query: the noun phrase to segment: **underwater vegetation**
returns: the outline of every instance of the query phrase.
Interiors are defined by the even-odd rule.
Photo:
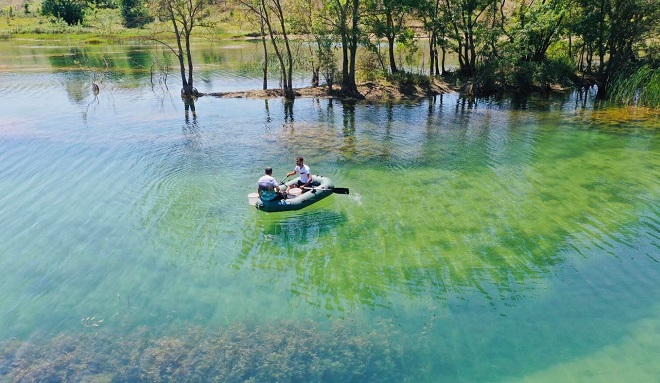
[[[353,325],[341,324],[324,331],[311,322],[286,322],[260,325],[235,324],[225,329],[210,331],[201,327],[188,327],[174,335],[158,336],[145,327],[120,336],[97,329],[70,334],[61,334],[52,338],[38,341],[24,341],[16,339],[0,342],[0,382],[236,382],[398,382],[403,381],[403,350],[400,345],[394,345],[381,334],[359,332]]]

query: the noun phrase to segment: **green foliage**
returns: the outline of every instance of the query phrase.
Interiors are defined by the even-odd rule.
[[[92,5],[98,8],[101,8],[116,9],[118,5],[116,0],[86,0],[87,4]]]
[[[648,64],[640,67],[631,67],[622,71],[615,77],[611,86],[609,89],[608,98],[615,102],[627,105],[634,105],[652,107],[660,107],[660,71]]]
[[[448,17],[446,19],[450,26],[447,30],[447,37],[451,40],[449,44],[452,50],[458,54],[459,70],[462,74],[471,77],[476,74],[478,60],[489,54],[490,49],[487,45],[494,37],[489,33],[493,26],[489,22],[489,17],[482,17],[494,3],[492,0],[471,0],[469,1],[446,1],[446,7],[442,10]]]
[[[425,87],[430,85],[430,80],[428,76],[416,74],[404,71],[400,71],[393,74],[388,74],[386,78],[388,81],[401,87],[418,86],[423,86]]]
[[[513,88],[519,91],[531,91],[537,80],[538,74],[540,73],[541,65],[528,61],[524,61],[513,67],[507,68],[501,68],[502,70],[503,78],[505,79],[504,84],[506,88]]]
[[[145,6],[144,0],[120,0],[120,7],[123,25],[128,28],[140,28],[154,20],[152,17]]]
[[[607,88],[614,83],[615,79],[632,64],[638,61],[640,52],[648,41],[657,41],[657,37],[660,33],[660,25],[657,21],[660,16],[660,7],[657,0],[603,0],[596,2],[585,0],[577,0],[572,9],[575,15],[572,24],[572,29],[583,40],[589,64],[595,55],[594,61],[598,63],[597,76],[599,84],[598,91],[598,97],[604,97],[608,94],[613,94]]]
[[[507,81],[504,77],[503,72],[498,70],[505,60],[496,61],[492,60],[481,65],[478,69],[477,75],[473,77],[473,82],[470,84],[472,88],[469,95],[489,95],[501,89]]]
[[[317,47],[316,55],[319,61],[319,72],[324,79],[329,91],[331,91],[336,79],[338,76],[338,71],[337,62],[334,51],[334,43],[330,35],[322,32],[323,31],[316,31],[315,36]]]
[[[108,332],[85,332],[69,335],[61,335],[44,342],[35,343],[12,340],[0,344],[0,372],[10,381],[32,382],[97,381],[116,382],[306,382],[402,382],[404,374],[403,366],[414,367],[404,361],[405,356],[400,345],[390,342],[384,335],[376,333],[361,333],[353,327],[342,325],[323,332],[313,323],[282,322],[253,328],[242,324],[235,325],[226,330],[212,332],[201,328],[188,328],[176,336],[156,336],[145,329],[121,337]]]
[[[387,73],[386,67],[383,60],[383,56],[377,51],[373,49],[368,49],[367,51],[362,53],[357,57],[356,66],[357,71],[356,75],[360,81],[374,81],[385,77]],[[368,48],[374,48],[374,45],[369,45]]]
[[[494,93],[501,90],[512,90],[520,92],[545,91],[559,87],[561,88],[572,84],[574,75],[574,64],[570,58],[563,56],[558,58],[547,59],[541,62],[512,60],[508,57],[504,57],[499,60],[491,61],[479,67],[478,75],[474,77],[472,92],[476,95],[485,95]]]
[[[522,3],[518,9],[514,12],[508,33],[510,39],[507,43],[513,45],[513,49],[508,51],[517,55],[519,60],[541,62],[546,58],[546,53],[551,43],[559,38],[559,33],[563,26],[563,22],[566,12],[566,8],[567,4],[565,0],[555,0],[546,2],[532,3],[529,7]]]
[[[400,56],[400,61],[407,65],[414,65],[414,56],[418,50],[418,46],[417,41],[414,30],[409,28],[400,31],[400,33],[397,38],[397,51],[401,57]]]
[[[567,56],[562,56],[560,57],[548,59],[543,62],[541,73],[540,80],[547,85],[556,84],[556,85],[567,86],[573,84],[575,75],[575,66],[573,60]]]
[[[84,13],[87,6],[83,0],[44,0],[42,4],[41,14],[47,16],[52,16],[63,19],[68,25],[82,24],[84,17]]]

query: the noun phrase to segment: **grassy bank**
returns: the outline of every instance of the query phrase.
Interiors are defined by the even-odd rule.
[[[60,19],[40,15],[40,1],[28,2],[27,9],[20,0],[0,0],[0,38],[5,39],[61,40],[64,38],[68,40],[95,43],[141,40],[153,34],[154,25],[148,25],[143,28],[127,28],[123,25],[119,9],[113,9],[92,7],[86,11],[83,23],[79,25],[68,25]],[[242,38],[253,31],[248,30],[244,32],[232,21],[231,12],[219,8],[215,10],[212,18],[214,27],[195,29],[194,35],[199,38]]]

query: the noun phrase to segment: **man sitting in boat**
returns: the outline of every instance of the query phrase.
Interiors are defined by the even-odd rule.
[[[259,198],[263,201],[274,201],[283,198],[283,194],[280,193],[279,183],[272,175],[272,167],[265,167],[265,175],[261,177],[258,181],[258,190]]]
[[[296,166],[293,171],[287,173],[286,177],[296,174],[300,174],[300,178],[297,182],[297,187],[302,188],[304,192],[310,189],[312,181],[312,177],[311,172],[309,167],[303,163],[303,157],[299,155],[296,159]],[[291,185],[291,187],[296,187],[296,185]]]

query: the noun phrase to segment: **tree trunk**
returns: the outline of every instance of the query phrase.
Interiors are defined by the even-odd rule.
[[[349,87],[349,60],[348,37],[347,12],[346,8],[349,4],[342,5],[340,1],[336,0],[337,11],[338,13],[339,33],[341,41],[342,61],[342,69],[341,92],[345,94],[348,92]]]
[[[275,0],[275,4],[277,9],[278,14],[276,15],[280,21],[280,24],[282,28],[282,34],[285,42],[287,57],[286,63],[277,43],[275,37],[268,10],[266,4],[266,0],[262,0],[263,15],[263,19],[268,29],[270,35],[270,39],[281,67],[282,83],[285,99],[290,100],[295,99],[295,93],[292,87],[292,71],[293,63],[292,54],[289,46],[288,39],[284,25],[284,17],[279,0]]]
[[[285,88],[284,86],[285,98],[288,100],[295,100],[295,93],[293,87],[292,77],[293,67],[293,55],[290,46],[286,28],[285,23],[285,19],[283,11],[280,0],[275,0],[276,5],[282,34],[285,44],[286,51],[287,67],[287,71],[284,73],[285,77]]]
[[[185,33],[185,42],[186,54],[188,69],[188,80],[187,85],[188,89],[187,96],[197,96],[197,92],[193,84],[193,68],[192,55],[190,45],[190,38],[191,32],[190,28],[186,28]]]
[[[444,75],[445,75],[446,71],[445,67],[446,59],[446,49],[443,45],[441,48],[442,50],[442,57],[441,64],[442,62],[441,69],[441,74]]]
[[[430,58],[429,69],[429,76],[433,77],[435,74],[434,69],[435,71],[437,56],[437,46],[436,42],[435,31],[434,31],[430,33],[429,42],[429,54]]]
[[[605,0],[600,0],[600,19],[598,29],[599,27],[598,48],[599,62],[598,77],[603,76],[605,68],[605,55],[606,51],[605,42]]]
[[[386,13],[387,31],[387,35],[389,55],[390,70],[392,74],[398,72],[395,57],[395,51],[394,53],[395,45],[395,38],[394,25],[392,15],[392,11],[388,9]]]
[[[175,53],[178,59],[180,67],[180,71],[182,83],[181,96],[190,96],[190,90],[187,83],[185,65],[183,54],[183,49],[181,39],[181,34],[178,27],[174,13],[173,9],[170,6],[169,10],[170,14],[170,19],[173,25],[177,42],[177,49],[179,49]]]
[[[314,65],[312,68],[312,73],[311,86],[314,87],[314,88],[319,86],[319,80],[320,66],[318,65]]]
[[[349,47],[350,54],[349,71],[349,95],[358,98],[362,98],[362,95],[358,91],[355,76],[356,78],[356,55],[358,46],[359,28],[359,0],[352,0],[353,7],[352,12],[351,37]]]
[[[341,0],[334,0],[337,14],[338,26],[338,32],[341,40],[342,62],[342,70],[341,93],[350,97],[362,97],[358,92],[355,80],[355,69],[356,55],[359,33],[358,25],[359,19],[358,7],[359,9],[359,0],[347,0],[342,4]],[[349,6],[351,14],[351,22],[350,29],[348,24]]]
[[[263,17],[260,17],[260,26],[264,59],[263,68],[262,67],[263,75],[263,87],[262,85],[263,90],[268,89],[268,52]]]

